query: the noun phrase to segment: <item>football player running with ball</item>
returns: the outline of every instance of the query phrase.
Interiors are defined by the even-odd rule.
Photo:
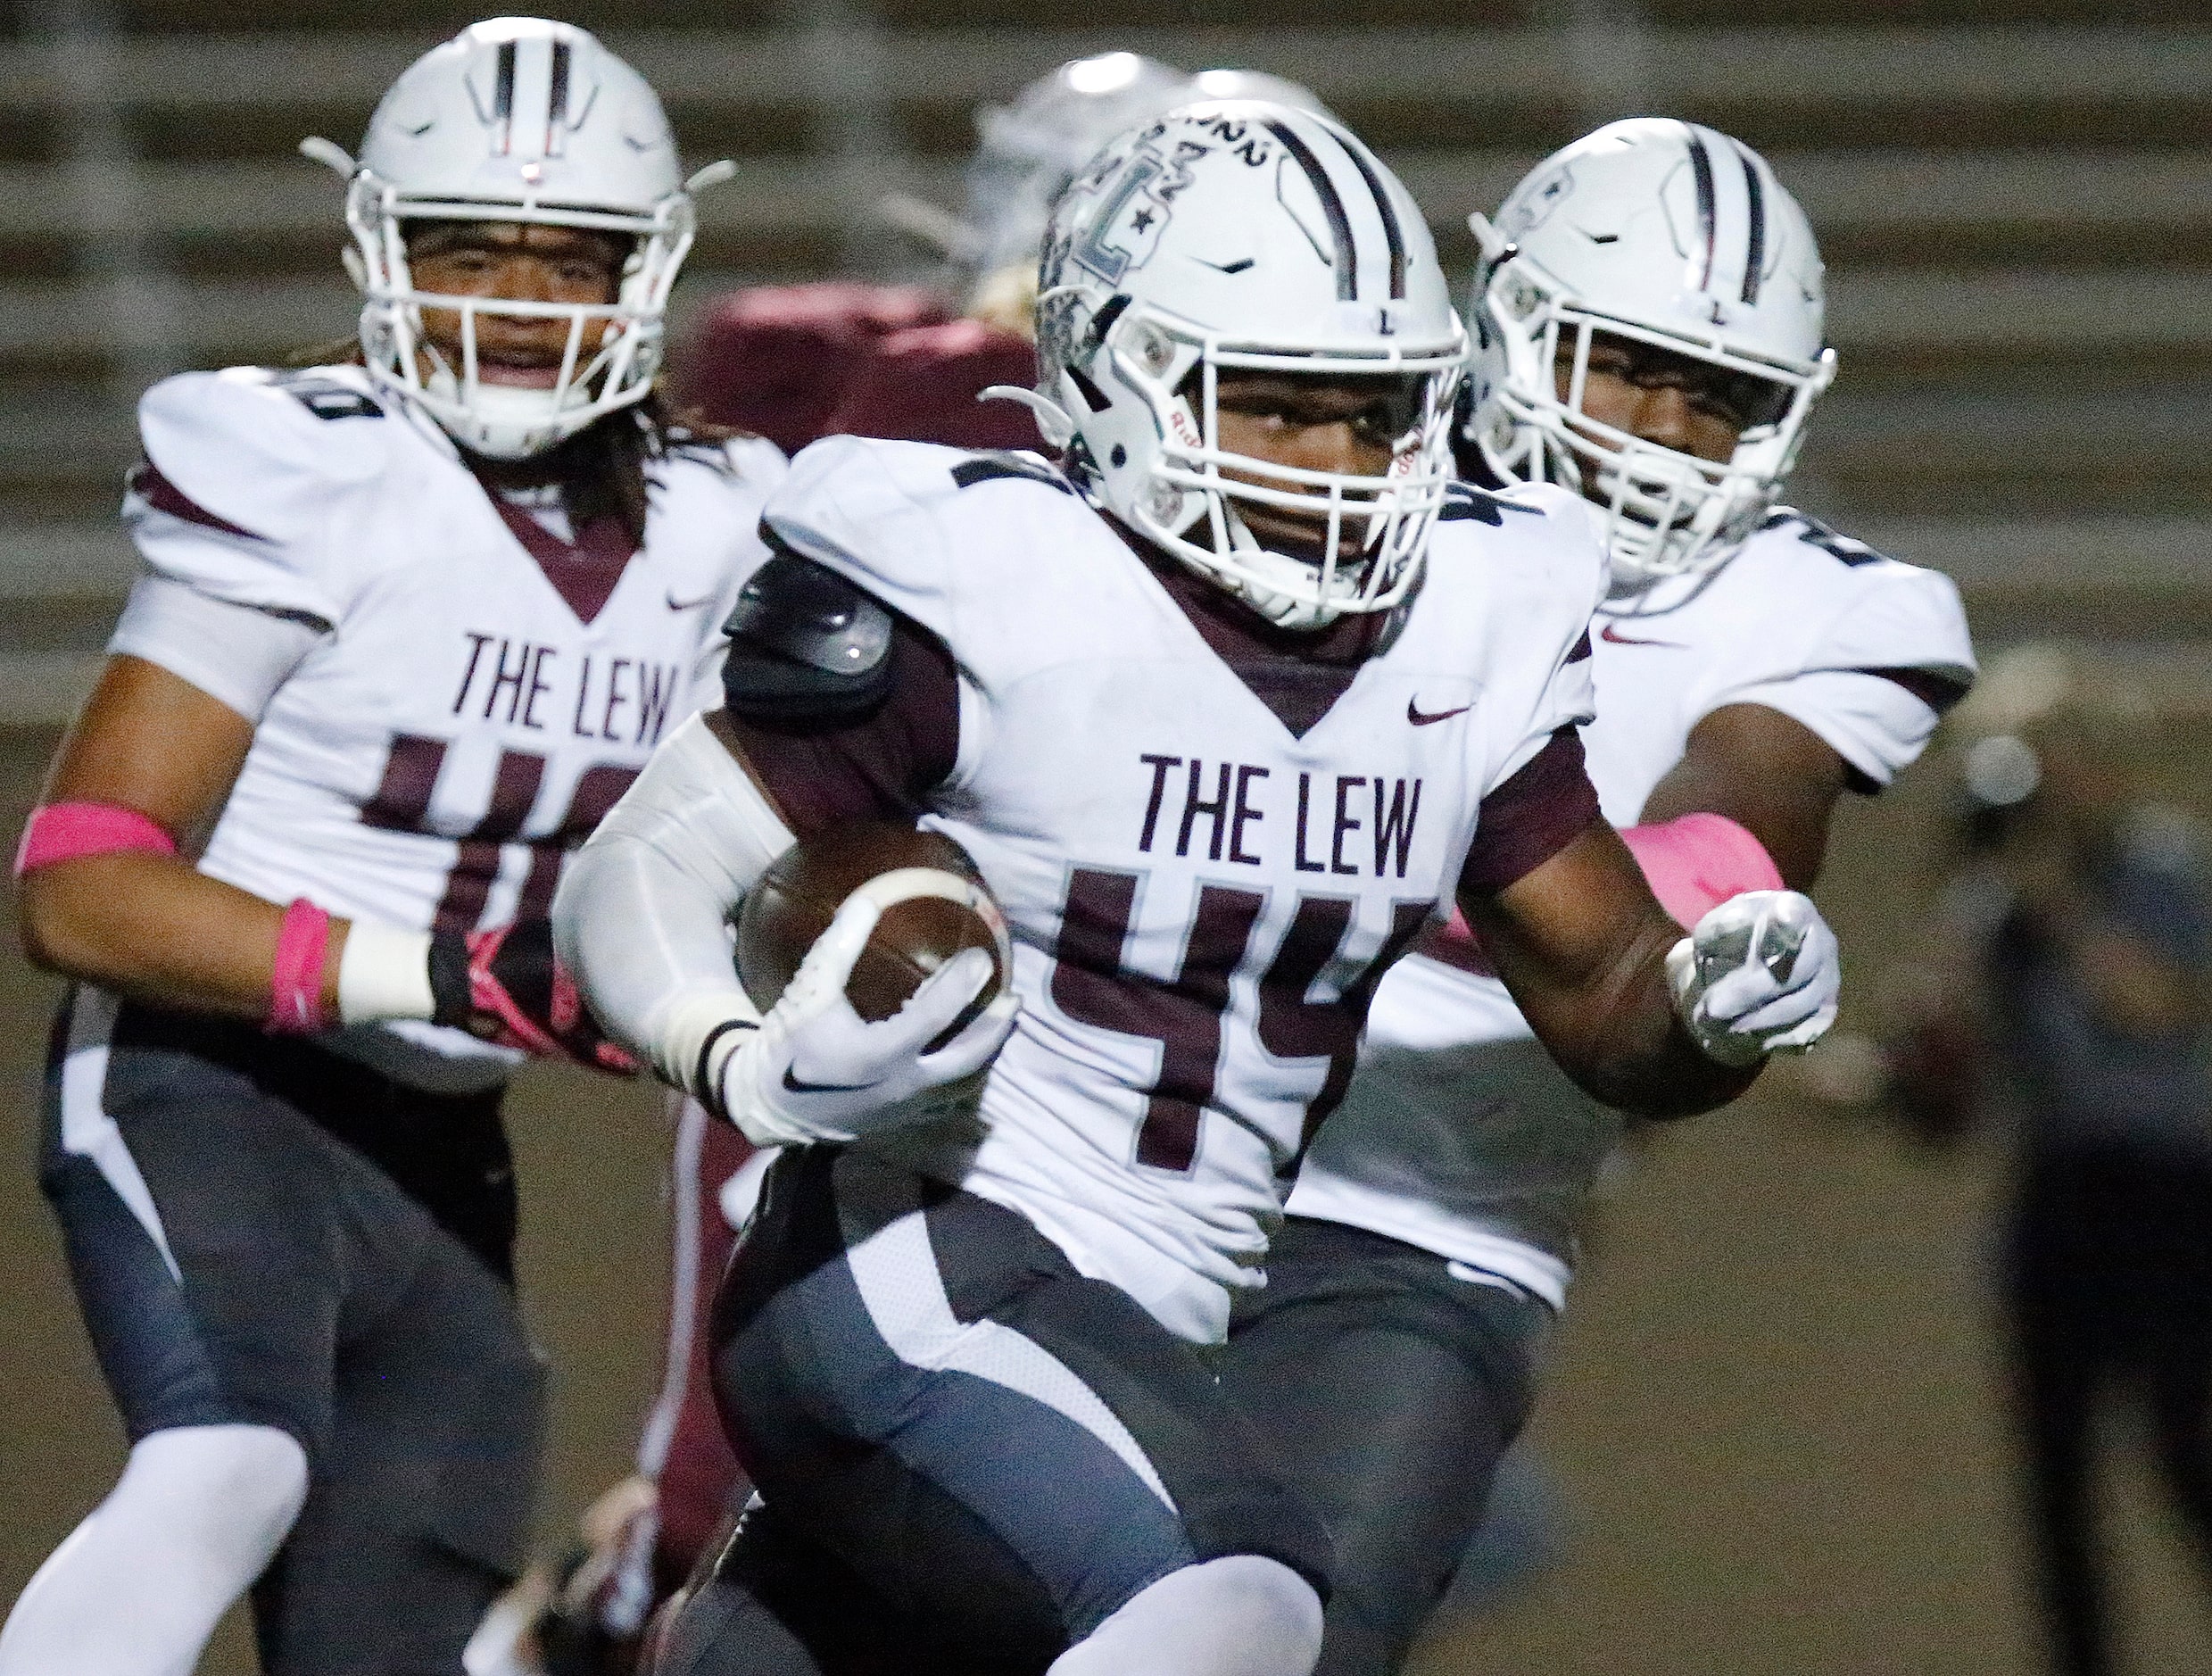
[[[0,1637],[6,1676],[171,1676],[192,1667],[219,1616],[251,1586],[268,1671],[448,1672],[527,1539],[541,1427],[542,1369],[513,1307],[514,1182],[500,1115],[502,1083],[525,1051],[624,1069],[553,963],[547,910],[563,859],[683,717],[711,635],[763,552],[753,532],[783,460],[767,444],[713,442],[670,423],[651,394],[667,291],[692,239],[692,203],[658,100],[634,71],[567,25],[506,18],[470,29],[404,72],[373,116],[358,164],[346,158],[350,265],[365,295],[357,357],[302,371],[185,374],[148,393],[125,517],[145,563],[95,692],[62,748],[19,856],[26,942],[38,963],[78,981],[56,1029],[42,1166],[89,1331],[133,1444],[120,1485],[35,1577]]]
[[[1955,588],[1941,575],[1891,560],[1776,502],[1834,357],[1823,345],[1821,264],[1807,219],[1760,157],[1722,134],[1678,121],[1641,118],[1603,128],[1540,164],[1478,231],[1484,253],[1471,304],[1479,346],[1462,465],[1478,482],[1556,482],[1579,490],[1611,555],[1611,584],[1592,629],[1596,718],[1582,729],[1595,792],[1669,914],[1686,927],[1737,893],[1811,886],[1840,792],[1876,791],[1918,755],[1943,709],[1965,693],[1975,663]],[[1529,1409],[1535,1350],[1564,1302],[1582,1210],[1623,1119],[1552,1063],[1548,1032],[1487,925],[1428,935],[1378,988],[1358,1074],[1305,1159],[1269,1261],[1270,1284],[1241,1310],[1222,1376],[1331,1526],[1338,1566],[1321,1669],[1335,1676],[1394,1672],[1446,1585],[1480,1516],[1495,1465]]]
[[[1038,446],[1032,412],[1013,401],[977,399],[989,387],[1034,384],[1033,319],[1039,255],[1052,205],[1107,140],[1198,98],[1259,98],[1319,110],[1312,92],[1259,72],[1215,68],[1191,77],[1125,50],[1072,61],[1024,87],[1006,106],[980,108],[965,206],[953,245],[965,316],[949,318],[949,301],[915,288],[832,282],[735,292],[712,304],[677,373],[695,411],[760,434],[792,451],[833,433],[981,448]],[[715,1409],[702,1346],[712,1294],[768,1159],[693,1101],[684,1101],[678,1122],[672,1196],[675,1235],[664,1381],[638,1448],[639,1473],[601,1498],[591,1556],[579,1563],[542,1636],[550,1647],[564,1639],[618,1658],[656,1604],[686,1577],[746,1490]]]
[[[1768,1050],[1812,1041],[1833,1016],[1837,951],[1809,901],[1780,890],[1738,900],[1682,937],[1597,809],[1575,729],[1589,714],[1587,624],[1607,572],[1578,498],[1544,485],[1494,494],[1452,483],[1448,440],[1465,344],[1419,210],[1382,163],[1332,120],[1273,104],[1195,105],[1118,139],[1078,178],[1053,217],[1040,289],[1040,422],[1069,462],[836,437],[808,448],[763,518],[777,549],[735,615],[724,709],[680,731],[583,851],[555,906],[560,945],[608,1026],[781,1157],[723,1286],[713,1360],[725,1415],[763,1498],[676,1624],[663,1671],[1303,1676],[1318,1653],[1330,1542],[1213,1377],[1234,1298],[1260,1283],[1283,1174],[1341,1092],[1373,984],[1429,918],[1458,901],[1553,1052],[1610,1103],[1668,1114],[1707,1108],[1742,1091]],[[892,1018],[862,1023],[843,986],[873,905],[857,895],[764,1017],[733,980],[725,923],[755,879],[794,840],[877,818],[921,823],[963,845],[1013,925],[1013,992],[939,1043],[987,977],[981,951],[951,960]]]

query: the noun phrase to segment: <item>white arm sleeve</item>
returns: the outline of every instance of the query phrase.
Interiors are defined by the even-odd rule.
[[[272,696],[327,632],[296,615],[285,615],[216,597],[171,577],[148,573],[137,579],[108,648],[110,653],[137,657],[169,670],[251,721],[259,723]]]
[[[557,950],[601,1025],[650,1061],[668,1083],[694,1093],[713,1086],[713,1067],[701,1067],[701,1050],[727,1023],[757,1025],[761,1016],[735,979],[729,923],[748,889],[795,839],[751,777],[709,728],[704,714],[695,714],[667,739],[567,867],[551,909]],[[718,1057],[741,1045],[744,1032],[721,1031]]]

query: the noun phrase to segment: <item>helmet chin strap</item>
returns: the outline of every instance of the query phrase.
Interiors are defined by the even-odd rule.
[[[1248,606],[1276,626],[1298,631],[1316,631],[1335,622],[1343,613],[1334,606],[1270,590],[1247,577],[1229,577],[1230,585]],[[1222,508],[1232,550],[1247,568],[1264,574],[1280,570],[1287,580],[1305,580],[1313,572],[1309,566],[1263,546],[1241,518],[1233,502],[1224,496]]]
[[[975,398],[976,402],[1009,401],[1025,406],[1034,416],[1040,436],[1055,451],[1065,450],[1075,436],[1075,423],[1061,406],[1035,390],[1013,386],[995,385],[983,388]]]
[[[554,391],[478,384],[465,425],[459,428],[442,418],[438,422],[469,450],[492,459],[513,460],[529,458],[565,440],[554,427],[560,408]],[[460,406],[460,383],[441,360],[425,382],[427,392],[443,402]]]

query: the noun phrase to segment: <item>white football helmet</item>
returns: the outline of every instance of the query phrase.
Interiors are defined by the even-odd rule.
[[[347,174],[348,269],[365,298],[358,328],[370,378],[422,410],[465,447],[496,459],[535,454],[649,393],[659,366],[667,294],[694,236],[691,189],[727,174],[725,163],[682,178],[674,138],[657,97],[639,74],[580,28],[532,18],[497,18],[473,25],[416,62],[394,84],[374,112],[357,162],[328,141],[307,140],[301,149]],[[535,223],[625,235],[633,241],[616,303],[601,306],[422,293],[411,283],[405,235],[420,221]],[[486,382],[476,354],[476,322],[485,314],[564,319],[569,323],[565,355],[551,389]],[[457,365],[424,337],[423,309],[457,311],[463,337]]]
[[[979,142],[966,167],[965,257],[976,278],[986,278],[1012,265],[1034,263],[1054,203],[1077,172],[1111,139],[1197,96],[1185,73],[1133,52],[1119,51],[1071,62],[1023,87],[1008,106],[982,106],[974,115]]]
[[[1042,257],[1039,307],[1040,423],[1091,494],[1138,532],[1284,626],[1315,628],[1345,613],[1388,610],[1413,587],[1450,477],[1449,431],[1466,345],[1423,216],[1400,182],[1350,133],[1328,117],[1258,101],[1189,105],[1118,139],[1073,181],[1054,215]],[[1363,477],[1287,468],[1220,449],[1216,381],[1225,369],[1309,376],[1399,376],[1417,386],[1408,429],[1396,440],[1388,476]],[[1265,551],[1237,512],[1238,503],[1289,509],[1327,520],[1320,560]],[[1204,520],[1211,544],[1190,539]]]
[[[1263,100],[1338,120],[1313,91],[1304,85],[1266,71],[1224,67],[1198,71],[1192,79],[1194,96],[1210,100]]]
[[[1600,508],[1618,589],[1630,590],[1718,561],[1758,525],[1794,467],[1809,411],[1835,373],[1835,354],[1823,343],[1823,269],[1810,226],[1799,205],[1752,150],[1711,129],[1669,119],[1641,118],[1612,122],[1546,159],[1512,191],[1493,221],[1477,213],[1469,221],[1483,249],[1469,306],[1476,335],[1469,436],[1500,478],[1559,482],[1583,493]],[[1743,378],[1752,419],[1727,462],[1711,463],[1597,422],[1580,411],[1588,356],[1596,332],[1650,344]],[[1570,369],[1563,395],[1555,368]]]

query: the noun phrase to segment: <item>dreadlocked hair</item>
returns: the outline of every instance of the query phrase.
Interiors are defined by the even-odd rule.
[[[748,433],[712,424],[687,411],[674,412],[658,387],[640,402],[606,415],[579,433],[526,461],[499,462],[490,474],[471,456],[479,472],[511,483],[525,473],[535,482],[559,485],[567,517],[577,526],[604,516],[618,519],[634,543],[642,544],[655,465],[665,459],[688,458],[725,472],[731,469],[722,445]]]

